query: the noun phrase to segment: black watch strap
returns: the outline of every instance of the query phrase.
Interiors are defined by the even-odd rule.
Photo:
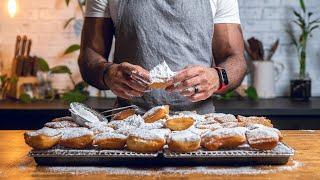
[[[213,67],[215,68],[217,72],[219,77],[220,85],[218,91],[222,90],[222,89],[226,88],[226,87],[229,83],[229,81],[227,73],[225,69],[218,67]]]

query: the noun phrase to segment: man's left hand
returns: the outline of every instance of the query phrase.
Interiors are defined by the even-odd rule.
[[[219,88],[220,83],[219,81],[219,77],[216,70],[214,68],[210,68],[201,66],[187,66],[186,68],[181,71],[175,76],[173,78],[170,82],[170,86],[165,90],[167,90],[171,92],[178,92],[182,95],[187,97],[190,101],[194,102],[198,102],[199,101],[204,100],[212,96]]]

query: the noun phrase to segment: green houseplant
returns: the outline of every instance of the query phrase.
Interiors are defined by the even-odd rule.
[[[315,12],[310,12],[306,7],[304,0],[299,0],[300,8],[299,12],[293,9],[293,13],[296,19],[292,21],[299,29],[299,34],[295,35],[293,31],[288,31],[292,41],[292,43],[295,47],[297,51],[298,55],[299,64],[300,66],[298,75],[293,79],[291,81],[291,98],[299,100],[308,100],[311,95],[311,80],[308,75],[306,71],[307,46],[309,38],[312,37],[312,32],[320,27],[320,18],[317,19],[313,18]]]
[[[73,89],[67,91],[62,94],[62,100],[69,103],[72,102],[82,102],[86,100],[89,95],[89,93],[87,90],[88,85],[84,82],[82,81],[78,83],[76,83],[72,76],[72,72],[71,71],[67,66],[61,65],[53,67],[50,68],[47,62],[42,58],[38,58],[39,70],[50,75],[55,74],[67,74],[69,78],[73,85]],[[49,94],[52,94],[52,99],[55,98],[55,92],[53,91]]]

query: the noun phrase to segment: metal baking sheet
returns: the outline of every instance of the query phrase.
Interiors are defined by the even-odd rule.
[[[134,166],[138,165],[147,166],[184,166],[207,165],[256,165],[260,164],[269,165],[277,165],[286,164],[289,160],[290,157],[294,155],[294,150],[283,143],[279,143],[275,149],[267,151],[262,151],[254,150],[248,147],[243,147],[233,150],[227,150],[209,151],[201,150],[189,153],[175,153],[166,149],[162,152],[154,153],[137,153],[126,150],[105,150],[91,149],[79,150],[59,148],[59,147],[49,150],[39,150],[41,151],[32,150],[29,154],[29,156],[34,158],[38,165],[95,165],[118,166]]]
[[[169,163],[180,164],[180,161],[184,162],[188,162],[192,164],[196,164],[201,165],[202,162],[206,162],[206,164],[217,165],[278,165],[285,164],[289,161],[290,157],[294,155],[294,150],[288,146],[283,143],[278,143],[277,147],[272,150],[261,151],[253,149],[248,146],[244,146],[237,149],[228,150],[228,149],[223,150],[211,151],[207,151],[202,149],[194,152],[186,153],[176,153],[169,150],[165,149],[164,153],[164,157],[168,160]]]

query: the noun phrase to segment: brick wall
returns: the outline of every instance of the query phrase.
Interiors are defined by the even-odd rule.
[[[7,0],[0,0],[0,58],[4,64],[4,71],[9,73],[15,38],[17,34],[26,34],[34,40],[32,53],[43,57],[48,60],[50,65],[66,64],[70,66],[76,79],[80,80],[76,59],[78,54],[62,57],[62,53],[68,45],[79,42],[79,37],[74,33],[72,28],[63,29],[64,22],[70,17],[74,15],[80,15],[75,3],[68,8],[64,5],[64,0],[17,0],[19,7],[16,18],[9,18],[6,8]],[[285,67],[277,84],[277,95],[281,96],[288,95],[289,89],[289,80],[293,73],[298,71],[297,55],[294,48],[290,44],[290,40],[285,31],[292,16],[290,9],[298,7],[298,0],[239,0],[240,11],[245,39],[254,36],[262,40],[267,48],[276,38],[280,38],[280,47],[273,59],[277,62],[283,63]],[[320,96],[320,33],[318,29],[310,41],[308,49],[308,58],[307,67],[313,81],[313,95]],[[54,85],[61,89],[71,85],[66,77],[62,76],[56,76]],[[320,0],[307,0],[308,7],[319,12],[320,12]]]

